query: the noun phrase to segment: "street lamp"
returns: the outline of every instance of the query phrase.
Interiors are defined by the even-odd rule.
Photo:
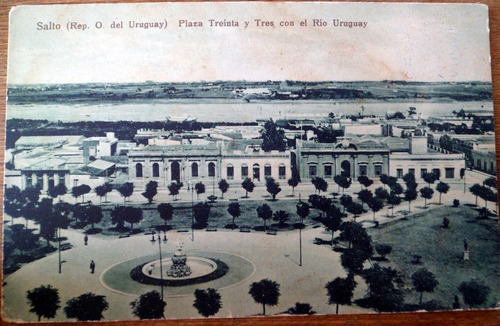
[[[161,244],[162,244],[160,231],[157,235],[157,236],[159,252],[160,275],[160,276],[161,298],[164,299],[164,289],[163,274],[162,257]],[[155,235],[154,231],[152,231],[152,238],[150,241],[154,244],[155,241],[156,243]],[[166,246],[168,240],[167,239],[165,231],[164,233],[163,242]]]
[[[194,243],[194,188],[192,184],[192,180],[190,180],[188,184],[191,183],[191,211],[192,223],[191,227],[192,231],[192,240]]]

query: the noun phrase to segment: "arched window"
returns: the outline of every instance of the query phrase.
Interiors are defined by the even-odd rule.
[[[208,164],[208,176],[211,177],[215,177],[215,163],[212,162]]]
[[[136,166],[136,177],[138,178],[142,178],[143,176],[143,167],[141,163],[137,163]]]
[[[259,180],[260,182],[260,168],[259,164],[254,164],[253,167],[253,179]]]
[[[191,176],[194,177],[198,177],[198,164],[196,163],[192,163],[191,168]]]
[[[160,177],[159,170],[159,165],[158,163],[154,163],[152,166],[152,173],[153,177],[158,178],[156,177]]]

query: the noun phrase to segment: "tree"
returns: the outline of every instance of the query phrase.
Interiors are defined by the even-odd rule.
[[[105,186],[106,185],[99,185],[101,186],[97,186],[94,190],[97,195],[100,199],[100,203],[102,203],[102,197],[106,196],[107,194],[107,190]]]
[[[296,206],[297,210],[297,214],[300,216],[301,220],[301,224],[303,224],[303,220],[309,215],[310,211],[309,206],[308,204],[304,202],[301,202]]]
[[[432,188],[428,187],[423,187],[425,188],[421,188],[420,191],[421,197],[425,199],[424,202],[424,207],[427,208],[427,200],[432,198],[434,192]]]
[[[312,307],[309,303],[301,303],[297,302],[296,301],[295,306],[289,308],[287,311],[288,314],[297,315],[312,315],[316,314]]]
[[[232,202],[229,204],[228,211],[229,213],[232,217],[232,223],[231,228],[234,229],[235,225],[235,218],[239,217],[241,215],[241,211],[240,206],[238,202]]]
[[[406,173],[402,178],[405,183],[407,186],[407,188],[409,184],[411,185],[415,185],[416,187],[416,181],[414,173]]]
[[[369,208],[372,210],[373,214],[373,221],[375,221],[375,213],[381,210],[384,206],[383,201],[377,197],[373,197],[368,203]]]
[[[346,176],[341,174],[334,177],[334,181],[337,185],[343,189],[343,193],[344,192],[346,191],[344,190],[349,188],[351,184],[351,180],[347,177]]]
[[[294,191],[295,187],[299,184],[299,180],[296,176],[292,176],[288,181],[288,185],[292,187],[292,196],[294,196]]]
[[[361,199],[362,205],[362,209],[364,204],[364,203],[368,203],[373,197],[373,193],[370,190],[364,189],[359,192],[358,193],[358,197],[360,201]]]
[[[179,192],[183,185],[182,183],[172,182],[169,186],[168,184],[169,195],[171,195],[174,201],[175,197],[179,194]]]
[[[416,114],[416,108],[414,107],[409,107],[408,111],[408,115],[411,117]]]
[[[133,315],[141,319],[159,319],[164,318],[164,312],[166,304],[162,299],[160,293],[154,290],[147,293],[143,294],[138,298],[130,303],[132,310]]]
[[[386,260],[385,256],[391,253],[392,251],[392,246],[391,246],[387,244],[377,244],[375,247],[376,252],[381,256],[383,260]]]
[[[393,218],[394,214],[394,207],[399,205],[401,202],[401,198],[394,193],[392,191],[387,199],[387,203],[390,205],[392,205],[392,211],[391,215]]]
[[[450,188],[448,184],[441,181],[437,184],[436,189],[439,193],[439,204],[441,204],[441,196],[444,192],[445,195],[449,190]]]
[[[281,188],[280,188],[278,183],[274,180],[274,178],[269,177],[267,178],[266,179],[266,190],[271,194],[273,201],[276,199],[276,195],[280,192],[281,192]]]
[[[326,212],[331,208],[332,204],[332,200],[323,196],[319,196],[319,199],[317,203],[317,207],[321,212],[321,217],[323,217]]]
[[[49,285],[46,286],[42,285],[42,286],[35,288],[31,290],[27,291],[27,298],[31,307],[30,312],[35,313],[38,317],[38,321],[40,321],[42,317],[49,319],[51,319],[55,317],[60,306],[60,299],[59,294],[57,289],[53,288]]]
[[[197,203],[197,204],[193,206],[193,212],[194,218],[196,222],[196,228],[204,228],[208,225],[208,221],[210,214],[211,207],[209,204],[205,203]]]
[[[371,186],[372,185],[374,181],[368,177],[364,175],[360,176],[359,176],[357,180],[361,184],[365,187],[365,189]]]
[[[469,305],[470,308],[477,307],[483,304],[487,299],[489,295],[490,289],[483,281],[475,279],[471,279],[471,280],[467,282],[463,282],[459,285],[458,290],[462,293],[463,299],[465,304]]]
[[[328,184],[323,178],[319,177],[314,177],[311,181],[315,187],[316,191],[318,191],[318,194],[322,193],[321,192],[321,191],[326,192],[328,188]]]
[[[217,290],[212,288],[209,288],[205,290],[196,289],[194,294],[195,296],[195,300],[192,307],[195,307],[202,316],[207,317],[214,315],[219,311],[222,306],[221,297]]]
[[[477,206],[477,201],[478,197],[481,193],[482,192],[482,188],[481,185],[477,184],[472,185],[474,186],[469,187],[470,192],[476,197],[475,205]]]
[[[102,208],[99,206],[91,205],[87,207],[87,214],[88,218],[87,222],[91,224],[91,228],[94,229],[94,224],[97,223],[101,222],[101,221],[103,217]]]
[[[420,293],[420,297],[419,304],[422,305],[422,300],[423,292],[427,292],[430,293],[434,291],[434,288],[440,283],[436,279],[434,274],[423,267],[416,272],[411,275],[412,282],[414,286],[416,291]]]
[[[199,200],[199,195],[205,193],[205,185],[201,182],[199,182],[195,184],[195,189],[197,196],[197,200]]]
[[[407,188],[404,193],[404,198],[407,202],[408,200],[409,208],[409,212],[411,212],[411,201],[415,200],[417,198],[418,194],[416,189],[414,188]]]
[[[403,284],[403,278],[400,272],[390,267],[382,267],[378,264],[374,264],[374,266],[363,271],[362,276],[368,287],[367,296],[365,299],[368,305],[376,310],[381,312],[398,311],[402,307],[404,299],[403,292],[399,289]]]
[[[355,202],[353,202],[348,206],[347,207],[347,211],[352,214],[355,220],[359,215],[363,213],[364,210],[363,209],[362,205],[359,204]]]
[[[384,186],[384,190],[385,188],[385,186],[389,184],[389,176],[386,174],[381,174],[380,177],[380,181]]]
[[[353,296],[354,289],[357,283],[350,277],[346,278],[342,278],[338,277],[332,281],[326,284],[325,288],[327,289],[327,294],[329,298],[328,304],[336,304],[336,314],[338,314],[339,309],[339,305],[351,305],[351,301]]]
[[[356,222],[350,221],[352,222],[345,222],[341,224],[340,229],[342,231],[340,235],[341,238],[349,241],[349,245],[348,248],[355,248],[364,251],[369,258],[373,252],[373,248],[371,244],[371,238],[361,224]]]
[[[285,225],[285,224],[289,219],[289,215],[286,211],[282,210],[277,210],[273,215],[273,219],[274,221],[278,221],[280,229],[281,227],[282,229]]]
[[[26,201],[30,202],[35,203],[39,201],[40,194],[41,192],[39,188],[33,187],[29,187],[21,191],[21,195],[25,200]]]
[[[225,179],[221,179],[218,184],[218,187],[222,194],[222,200],[224,197],[224,193],[226,193],[229,188],[229,185]]]
[[[257,304],[262,304],[263,308],[263,315],[267,314],[265,311],[266,305],[270,306],[274,306],[278,304],[280,293],[280,286],[277,282],[267,279],[263,279],[258,282],[253,282],[250,287],[249,293]]]
[[[49,188],[48,194],[53,198],[59,197],[67,193],[67,188],[64,183],[58,183],[57,185],[51,188]]]
[[[332,205],[328,211],[326,217],[325,217],[321,219],[321,223],[324,225],[327,230],[331,232],[332,240],[331,239],[332,246],[334,243],[334,232],[335,232],[340,229],[339,228],[341,224],[341,220],[342,214],[338,208]]]
[[[267,230],[266,227],[266,221],[272,217],[272,213],[273,213],[271,209],[267,204],[264,204],[256,208],[258,216],[258,217],[264,220],[264,225],[265,231]]]
[[[248,198],[248,193],[251,192],[249,193],[253,192],[255,185],[250,178],[246,178],[242,183],[242,186],[245,191],[246,191],[245,198]]]
[[[125,222],[127,222],[131,224],[131,231],[133,231],[133,227],[135,223],[139,223],[143,218],[143,213],[142,209],[135,207],[130,207],[126,206],[124,210],[125,215],[124,218]]]
[[[483,185],[487,186],[491,188],[497,189],[497,179],[494,177],[489,177],[483,181]]]
[[[108,309],[109,306],[105,296],[98,295],[88,292],[72,299],[68,301],[64,309],[65,314],[67,318],[74,318],[80,321],[92,321],[99,320],[103,319],[103,312]]]
[[[156,196],[157,192],[158,183],[155,181],[149,181],[146,185],[145,193],[144,191],[141,195],[147,199],[149,204],[151,204],[153,200],[154,196]]]
[[[113,185],[111,183],[107,182],[102,186],[104,186],[105,192],[105,202],[107,202],[107,194],[113,191]]]
[[[83,185],[73,187],[72,190],[72,196],[75,197],[75,201],[76,199],[77,201],[78,197],[82,196],[82,203],[84,200],[84,195],[90,192],[91,190],[91,189],[88,185],[82,184]]]
[[[264,151],[269,151],[273,150],[284,151],[286,150],[286,145],[284,131],[278,128],[277,124],[271,119],[264,124],[264,128],[260,131],[262,140],[262,144],[261,146]]]
[[[435,182],[437,178],[436,179],[436,174],[431,172],[432,173],[424,173],[422,177],[424,181],[428,183],[428,187]]]
[[[164,220],[165,224],[165,231],[169,230],[168,229],[168,227],[167,222],[173,218],[174,207],[171,204],[167,203],[162,203],[157,206],[157,209],[160,215],[160,218]]]
[[[340,197],[340,203],[343,207],[343,213],[345,213],[346,207],[348,207],[353,201],[351,196],[345,194]]]
[[[396,195],[399,195],[403,193],[403,188],[399,183],[395,182],[390,186],[390,192]]]
[[[383,187],[379,187],[375,189],[375,196],[380,199],[382,200],[386,200],[389,196],[389,192],[384,188]]]
[[[356,274],[360,274],[363,270],[364,263],[369,257],[364,251],[357,249],[353,248],[345,249],[341,256],[341,264],[351,277]]]
[[[124,199],[124,203],[125,203],[127,198],[131,196],[133,193],[134,187],[133,183],[127,182],[123,184],[118,188],[118,190],[119,192]]]

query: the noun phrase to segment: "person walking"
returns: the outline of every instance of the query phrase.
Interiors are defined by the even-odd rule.
[[[92,274],[94,274],[95,270],[95,266],[96,266],[94,261],[92,260],[90,264],[91,275]]]

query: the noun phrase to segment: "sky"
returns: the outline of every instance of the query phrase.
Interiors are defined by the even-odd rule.
[[[13,9],[10,16],[9,37],[8,84],[73,83],[107,82],[116,83],[153,81],[166,82],[232,80],[260,81],[264,80],[343,81],[366,80],[449,81],[491,81],[490,56],[487,7],[483,5],[457,4],[313,3],[261,3],[249,2],[225,3],[177,3],[23,6]],[[129,23],[151,23],[167,21],[167,29],[149,28],[129,28]],[[209,27],[209,19],[239,22],[239,27]],[[365,27],[333,27],[334,21],[367,23]],[[203,23],[203,27],[179,27],[179,20]],[[67,29],[70,22],[88,25],[88,30]],[[274,22],[274,27],[256,25],[256,19]],[[328,26],[313,26],[313,19],[321,19]],[[123,28],[111,28],[112,22],[123,22]],[[294,26],[280,27],[282,22],[293,22]],[[307,21],[307,26],[299,26],[302,21]],[[43,26],[54,29],[40,31]],[[58,23],[61,29],[53,28]],[[245,21],[250,23],[245,29]]]

